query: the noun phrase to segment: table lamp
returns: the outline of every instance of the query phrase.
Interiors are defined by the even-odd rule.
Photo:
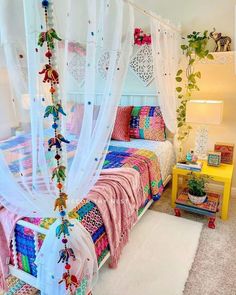
[[[217,125],[221,124],[223,116],[223,100],[191,100],[187,103],[186,110],[186,122],[191,123],[199,124],[200,125],[197,131],[195,142],[195,152],[200,159],[207,159],[208,143],[208,129],[207,125]]]

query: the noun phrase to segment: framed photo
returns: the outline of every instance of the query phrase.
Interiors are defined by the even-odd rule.
[[[216,143],[214,149],[215,152],[221,152],[221,163],[230,164],[234,163],[233,162],[234,150],[234,144],[226,143]]]
[[[209,152],[208,155],[207,159],[209,167],[210,166],[220,166],[221,162],[221,153],[219,152]]]

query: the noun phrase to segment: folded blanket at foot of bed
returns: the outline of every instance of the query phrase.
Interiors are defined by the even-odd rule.
[[[95,203],[102,216],[108,238],[111,255],[110,267],[116,267],[123,248],[128,241],[130,231],[132,227],[137,220],[138,214],[138,210],[145,200],[145,196],[142,185],[140,174],[135,170],[131,168],[119,168],[117,169],[109,169],[102,172],[98,181],[94,187],[89,193],[87,197],[90,200]]]

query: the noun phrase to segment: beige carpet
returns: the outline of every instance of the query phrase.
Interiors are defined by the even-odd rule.
[[[212,230],[207,227],[207,219],[199,215],[188,213],[182,213],[182,218],[199,221],[204,223],[203,229],[201,234],[200,241],[197,253],[185,287],[184,295],[236,295],[236,196],[231,198],[230,207],[229,220],[223,223],[218,217],[216,225],[216,229]],[[171,195],[171,187],[169,186],[164,193],[160,201],[154,204],[151,209],[174,215],[170,205]]]

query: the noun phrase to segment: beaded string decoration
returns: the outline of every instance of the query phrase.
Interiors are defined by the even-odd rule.
[[[68,238],[70,235],[70,228],[72,225],[67,218],[67,212],[66,212],[68,196],[64,191],[64,184],[66,177],[66,167],[62,163],[62,158],[61,154],[62,148],[62,143],[69,143],[60,132],[60,124],[61,116],[66,116],[62,106],[62,103],[58,96],[59,73],[55,69],[56,65],[55,46],[55,41],[61,41],[54,28],[53,27],[52,10],[51,3],[47,0],[42,0],[42,6],[44,10],[45,22],[46,31],[39,34],[38,42],[38,46],[42,47],[46,43],[47,50],[45,55],[48,61],[44,68],[38,73],[44,75],[43,82],[50,84],[50,95],[52,104],[46,107],[44,117],[52,116],[53,120],[52,127],[54,131],[54,136],[48,140],[48,150],[50,151],[55,147],[55,154],[56,166],[53,170],[52,175],[52,180],[57,181],[58,197],[55,202],[54,210],[58,210],[60,215],[61,223],[56,229],[56,237],[62,241],[62,248],[59,253],[58,263],[64,263],[65,271],[59,283],[60,284],[64,281],[67,290],[72,294],[74,290],[78,288],[79,284],[76,276],[72,275],[70,269],[71,271],[70,259],[75,260],[75,255],[73,249],[68,247]]]

